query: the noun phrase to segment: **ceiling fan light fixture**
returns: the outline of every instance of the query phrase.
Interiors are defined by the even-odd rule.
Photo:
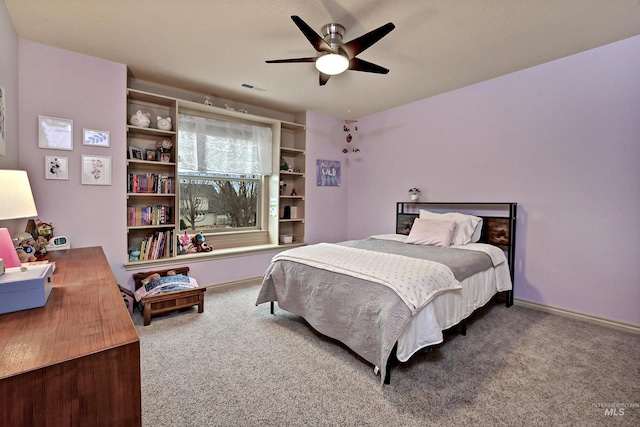
[[[327,53],[317,58],[315,65],[318,71],[325,74],[330,75],[336,75],[341,73],[347,70],[349,66],[349,59],[343,55],[339,54],[331,53]]]

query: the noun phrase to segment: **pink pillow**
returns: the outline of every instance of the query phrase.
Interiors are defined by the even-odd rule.
[[[437,246],[446,247],[450,246],[451,242],[456,226],[456,222],[454,221],[427,219],[416,218],[406,241],[406,243],[412,244]]]

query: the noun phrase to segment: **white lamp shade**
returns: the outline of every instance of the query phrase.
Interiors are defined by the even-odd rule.
[[[347,70],[349,66],[349,59],[343,55],[337,54],[329,53],[318,57],[315,63],[316,68],[321,72],[328,75],[336,75],[341,73]]]
[[[12,170],[0,170],[0,220],[34,217],[37,216],[37,212],[28,176],[26,171]]]

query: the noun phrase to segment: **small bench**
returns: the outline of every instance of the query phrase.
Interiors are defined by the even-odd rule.
[[[150,325],[152,315],[174,311],[198,305],[198,313],[204,313],[204,292],[207,290],[204,287],[157,294],[143,297],[141,300],[144,306],[143,310],[144,326]],[[182,274],[188,276],[189,267],[181,267],[172,269],[151,271],[133,274],[136,290],[142,286],[142,281],[152,274],[156,273],[163,277],[167,275],[167,272],[174,270],[177,275]]]

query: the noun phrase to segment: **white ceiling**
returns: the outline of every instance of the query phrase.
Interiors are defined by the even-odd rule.
[[[241,100],[251,104],[293,112],[312,110],[341,119],[354,119],[640,34],[640,0],[247,0],[191,0],[169,1],[147,0],[4,0],[19,37],[29,40],[125,64],[133,77],[178,87],[221,98]],[[345,41],[349,41],[388,22],[394,22],[396,29],[357,57],[390,69],[387,75],[350,71],[330,79],[326,86],[319,87],[317,72],[312,63],[266,64],[264,60],[315,56],[315,50],[291,20],[290,15],[298,15],[319,34],[324,24],[335,22],[346,26]],[[243,83],[265,88],[265,92],[242,88]]]

